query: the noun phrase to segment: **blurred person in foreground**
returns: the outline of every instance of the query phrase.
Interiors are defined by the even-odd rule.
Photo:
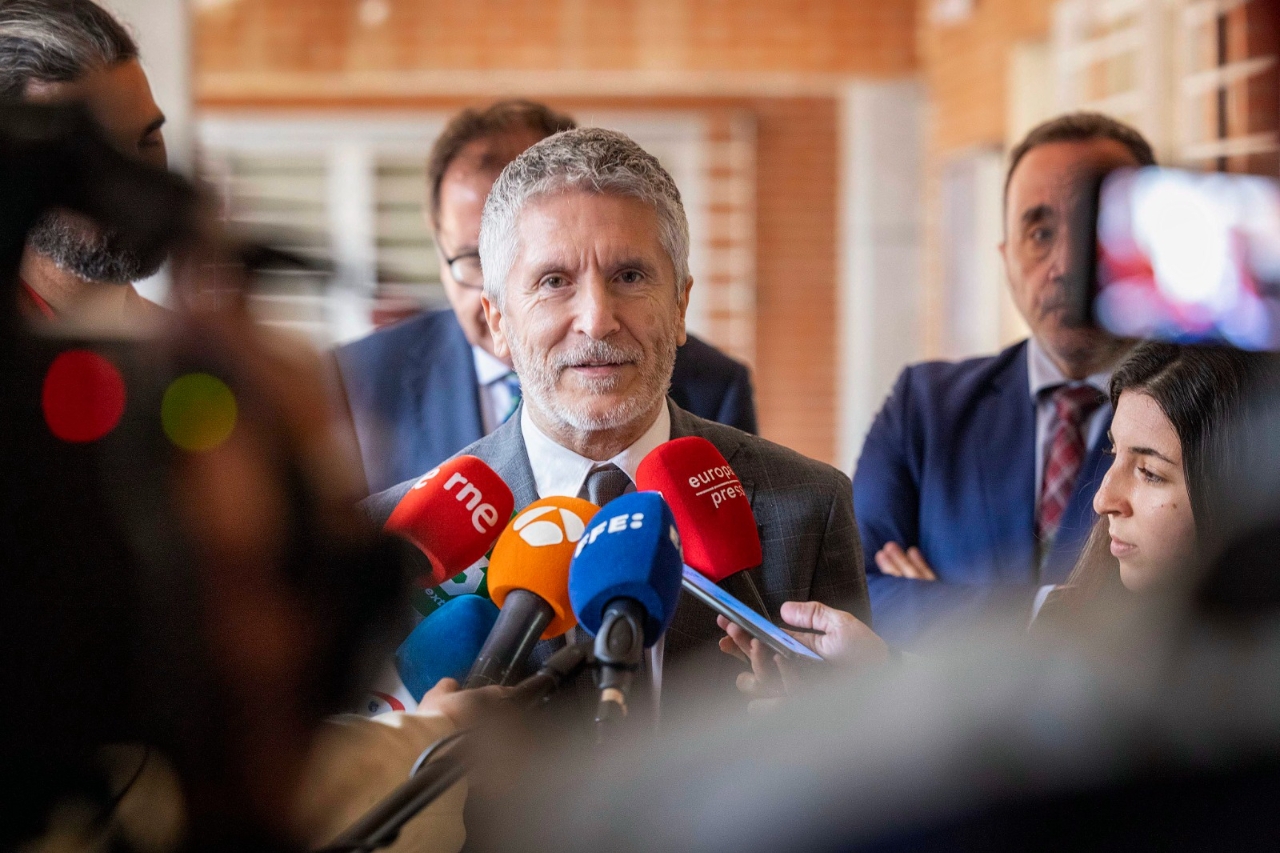
[[[370,492],[377,492],[428,470],[494,430],[513,414],[520,398],[520,385],[509,357],[498,353],[481,305],[483,282],[478,246],[485,200],[502,169],[531,145],[555,133],[577,127],[572,118],[533,101],[500,101],[482,110],[467,109],[453,117],[434,144],[427,163],[427,221],[435,237],[441,281],[452,308],[409,319],[335,350],[340,377],[354,424]],[[753,433],[758,430],[749,369],[691,334],[678,349],[669,392],[675,403],[691,413]]]
[[[1113,372],[1109,394],[1115,411],[1106,442],[1112,461],[1093,500],[1098,517],[1090,537],[1066,583],[1050,593],[1032,625],[1037,634],[1050,628],[1067,634],[1097,625],[1134,594],[1165,600],[1175,593],[1184,593],[1225,538],[1226,496],[1243,477],[1242,450],[1224,437],[1239,436],[1249,395],[1265,389],[1268,372],[1275,374],[1275,357],[1223,347],[1181,346],[1157,341],[1139,344]],[[885,663],[889,656],[884,642],[853,616],[813,602],[788,603],[780,611],[787,624],[824,631],[823,635],[799,633],[793,636],[835,665],[851,670]],[[720,641],[722,650],[752,664],[752,672],[739,677],[739,689],[754,700],[776,699],[795,692],[803,675],[736,627],[720,619],[727,636]]]
[[[73,107],[0,103],[4,216],[0,222],[0,473],[0,558],[6,587],[0,601],[1,678],[8,694],[39,697],[3,706],[0,749],[10,807],[0,811],[0,848],[40,840],[41,849],[293,849],[325,841],[403,780],[421,749],[466,721],[494,692],[458,693],[454,684],[439,686],[415,715],[389,715],[380,721],[323,718],[350,701],[363,671],[387,649],[386,626],[405,605],[409,581],[399,549],[373,532],[353,506],[360,490],[355,469],[330,430],[335,418],[314,355],[267,335],[245,315],[239,249],[222,244],[189,184],[120,152],[85,111]],[[134,252],[175,255],[182,312],[160,312],[149,336],[85,334],[73,323],[35,330],[19,317],[20,270],[29,233],[51,208],[74,216]],[[415,849],[456,850],[462,843],[460,788],[408,826],[403,843]],[[172,418],[170,390],[192,377],[221,387],[226,396],[186,400]]]
[[[868,433],[854,474],[854,499],[865,553],[877,630],[898,647],[920,648],[935,628],[980,618],[994,607],[1014,603],[1026,616],[1038,596],[1066,578],[1092,525],[1092,497],[1106,467],[1105,434],[1112,412],[1106,398],[1110,373],[1130,345],[1097,329],[1068,325],[1068,281],[1077,275],[1071,218],[1079,178],[1118,167],[1153,164],[1152,148],[1135,129],[1103,115],[1080,113],[1058,117],[1035,127],[1011,153],[1005,188],[1005,238],[1000,249],[1013,299],[1031,331],[1030,337],[993,356],[958,362],[931,362],[906,368]]]
[[[162,129],[166,118],[155,102],[133,38],[113,16],[91,0],[8,0],[0,5],[0,97],[32,103],[82,102],[120,151],[158,169],[168,163]],[[28,318],[59,319],[74,318],[120,326],[154,323],[161,313],[160,307],[138,295],[131,283],[152,276],[164,262],[164,254],[143,255],[122,244],[115,233],[68,209],[48,210],[30,231],[20,270],[19,304]]]
[[[770,609],[796,598],[824,601],[870,619],[848,478],[833,468],[749,434],[689,414],[667,396],[678,347],[685,339],[684,317],[693,281],[688,272],[689,231],[678,188],[657,160],[624,135],[601,129],[581,129],[557,134],[529,148],[505,168],[486,200],[479,244],[485,275],[482,302],[496,353],[514,364],[524,392],[518,411],[494,433],[461,451],[486,461],[513,490],[517,511],[538,499],[556,495],[581,497],[600,505],[633,489],[637,468],[649,451],[675,437],[702,435],[721,452],[743,484],[761,533],[763,565],[748,571]],[[731,686],[735,676],[713,652],[720,633],[709,609],[685,597],[663,639],[650,651],[647,674],[636,680],[660,693],[664,710],[673,695],[686,701]],[[375,523],[382,524],[415,481],[409,480],[364,502]],[[670,665],[709,649],[715,671],[689,679]],[[563,638],[539,643],[532,656],[537,664],[565,643]]]

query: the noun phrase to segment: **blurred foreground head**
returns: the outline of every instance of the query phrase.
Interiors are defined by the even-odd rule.
[[[8,849],[40,835],[160,849],[127,835],[111,838],[117,796],[140,766],[169,766],[179,828],[170,842],[203,849],[256,849],[289,842],[283,824],[316,722],[344,705],[359,662],[388,651],[377,630],[393,625],[405,588],[397,547],[375,536],[352,505],[361,492],[329,428],[333,418],[314,357],[265,336],[242,311],[246,272],[201,217],[196,193],[185,182],[118,152],[80,108],[0,103],[0,197],[0,330],[0,562],[5,568],[0,595],[0,683],[11,698],[0,712],[0,769],[10,801],[0,812],[0,847]],[[175,252],[178,287],[197,297],[146,340],[79,336],[61,324],[37,330],[17,320],[16,278],[30,226],[55,207],[90,218],[139,251]],[[140,745],[129,760],[110,760],[119,744]]]
[[[157,168],[166,167],[166,152],[161,128],[166,119],[155,102],[139,61],[137,45],[117,20],[91,0],[10,0],[0,5],[0,97],[32,103],[82,102],[119,151]],[[47,210],[30,232],[23,267],[24,282],[58,313],[93,293],[95,286],[128,284],[154,274],[165,258],[161,252],[146,254],[122,243],[117,232],[65,207]]]

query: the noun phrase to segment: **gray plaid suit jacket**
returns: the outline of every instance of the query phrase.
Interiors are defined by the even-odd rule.
[[[701,435],[718,449],[741,480],[757,523],[763,551],[763,565],[726,579],[721,586],[749,604],[755,597],[741,575],[750,574],[775,622],[782,603],[789,600],[815,600],[850,612],[870,625],[871,615],[859,535],[853,513],[851,483],[847,476],[835,468],[758,437],[692,415],[669,401],[672,438]],[[692,699],[708,689],[732,689],[741,665],[717,651],[716,642],[722,635],[712,610],[684,593],[665,638],[662,700],[664,717],[686,697]],[[488,463],[513,491],[517,511],[538,499],[534,477],[526,451],[518,413],[491,434],[461,450],[458,455],[471,454]],[[410,480],[367,498],[362,505],[379,528],[414,482]],[[530,664],[535,667],[563,644],[562,639],[538,643]],[[701,666],[688,666],[697,658]]]

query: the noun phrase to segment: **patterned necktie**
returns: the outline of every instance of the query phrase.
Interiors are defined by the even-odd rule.
[[[1053,389],[1054,416],[1051,425],[1040,496],[1037,532],[1043,543],[1051,542],[1057,532],[1066,508],[1071,497],[1085,456],[1084,426],[1088,419],[1104,402],[1103,394],[1089,384],[1063,385]]]
[[[510,394],[511,399],[507,410],[499,420],[499,424],[505,423],[514,413],[518,407],[521,401],[521,389],[518,375],[513,371],[506,374],[501,380],[507,388]]]

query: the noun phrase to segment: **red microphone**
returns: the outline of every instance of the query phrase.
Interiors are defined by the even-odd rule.
[[[464,571],[487,553],[510,518],[514,507],[514,494],[494,470],[477,457],[466,455],[450,459],[421,477],[401,499],[386,522],[384,529],[407,539],[426,555],[431,565],[430,575],[418,581],[425,588],[436,586]]]
[[[636,482],[638,491],[659,491],[672,510],[683,545],[685,563],[716,583],[740,571],[758,566],[762,563],[761,543],[751,507],[740,481],[721,453],[705,438],[690,436],[669,441],[657,447],[643,459],[637,471]]]

